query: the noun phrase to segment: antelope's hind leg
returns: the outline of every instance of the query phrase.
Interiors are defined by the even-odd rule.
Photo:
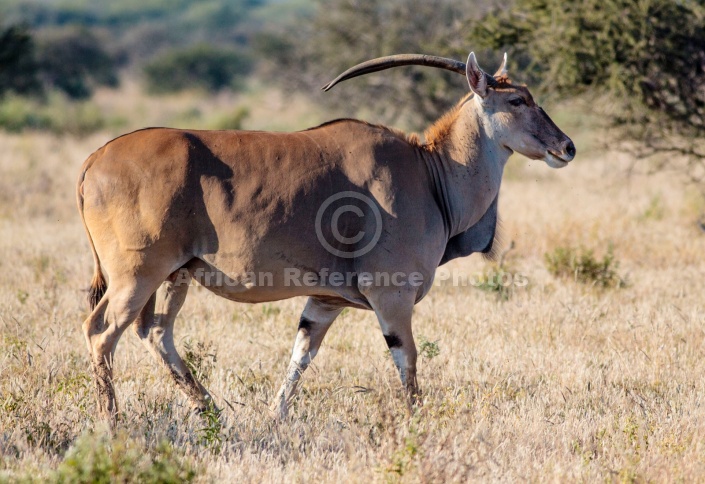
[[[289,405],[295,394],[298,383],[303,373],[316,355],[326,333],[336,318],[342,312],[343,307],[326,303],[314,297],[310,297],[302,313],[286,377],[270,407],[270,412],[275,419],[281,420],[287,418]]]
[[[113,366],[115,349],[120,338],[125,329],[135,320],[155,289],[157,284],[148,278],[132,277],[113,277],[105,294],[83,324],[83,330],[90,353],[98,400],[98,409],[101,417],[109,422],[110,426],[114,428],[117,422],[117,405],[113,383]]]
[[[188,269],[182,268],[171,275],[150,298],[135,322],[133,328],[145,346],[158,362],[166,368],[178,387],[188,399],[189,403],[195,412],[201,413],[212,406],[212,399],[209,393],[193,375],[182,359],[177,350],[174,341],[174,325],[176,317],[185,301],[191,279]]]

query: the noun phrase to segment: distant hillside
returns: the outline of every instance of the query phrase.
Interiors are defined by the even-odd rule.
[[[0,0],[0,21],[4,24],[26,23],[40,38],[44,31],[55,31],[78,26],[87,28],[97,34],[107,50],[113,52],[124,64],[141,63],[163,50],[199,43],[245,47],[264,24],[285,23],[296,15],[313,9],[313,2],[309,0],[122,0],[118,2],[111,0]]]

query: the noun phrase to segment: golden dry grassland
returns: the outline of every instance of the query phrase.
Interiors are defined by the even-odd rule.
[[[40,134],[0,135],[0,481],[91,480],[102,473],[115,481],[195,478],[198,482],[314,482],[621,481],[701,481],[705,476],[705,317],[703,313],[705,236],[695,223],[705,208],[700,199],[673,176],[624,177],[627,155],[595,151],[591,130],[567,110],[556,120],[575,139],[579,154],[570,167],[557,171],[519,157],[509,162],[500,200],[505,239],[517,245],[506,257],[505,270],[522,272],[530,283],[506,293],[445,284],[435,288],[415,309],[415,335],[420,346],[419,375],[425,404],[412,418],[407,415],[396,373],[373,313],[347,309],[330,331],[317,358],[305,375],[289,421],[275,425],[267,414],[267,405],[284,375],[304,299],[257,305],[234,304],[195,286],[177,320],[177,343],[223,409],[220,419],[191,416],[183,398],[130,330],[121,338],[116,357],[116,387],[122,416],[117,437],[108,437],[95,419],[96,409],[81,323],[87,314],[84,296],[93,269],[88,245],[75,208],[74,184],[81,161],[116,133],[100,133],[80,140]],[[602,289],[549,274],[543,255],[570,246],[593,249],[599,259],[611,248],[627,287]],[[135,101],[128,87],[119,94],[99,93],[98,102],[138,124],[168,124],[181,112],[195,112],[187,99]],[[245,126],[251,129],[296,125],[296,103],[283,96],[277,106],[254,109]],[[490,266],[478,255],[451,263],[451,269],[471,274]],[[237,104],[238,100],[224,99],[199,108],[198,115]]]

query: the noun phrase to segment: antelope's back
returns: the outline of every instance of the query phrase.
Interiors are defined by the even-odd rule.
[[[279,133],[248,131],[195,131],[160,128],[145,129],[116,138],[94,153],[87,164],[83,186],[85,214],[88,223],[110,219],[119,226],[114,228],[130,247],[144,247],[167,235],[180,239],[185,251],[214,252],[251,244],[265,237],[277,235],[273,243],[307,234],[314,234],[315,211],[330,196],[343,191],[361,191],[378,182],[380,169],[397,157],[385,152],[390,146],[403,151],[405,144],[383,129],[353,121],[345,121],[295,133]]]

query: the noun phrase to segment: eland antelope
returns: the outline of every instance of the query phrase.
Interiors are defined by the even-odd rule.
[[[526,87],[512,83],[506,74],[506,57],[495,75],[484,73],[471,52],[466,63],[427,55],[397,55],[375,59],[352,67],[322,89],[329,90],[339,81],[402,65],[423,65],[465,74],[471,91],[425,132],[424,138],[354,119],[340,119],[300,132],[201,131],[159,128],[144,129],[113,139],[86,159],[77,182],[77,202],[93,255],[95,269],[89,296],[92,311],[83,324],[93,369],[100,413],[114,425],[118,411],[111,377],[114,354],[120,336],[130,325],[148,349],[167,369],[196,411],[212,406],[211,397],[186,366],[174,346],[173,326],[192,279],[230,301],[257,303],[307,295],[286,375],[270,409],[277,418],[285,417],[299,379],[316,354],[329,327],[346,306],[374,310],[411,406],[420,402],[416,371],[417,352],[412,334],[412,309],[430,290],[436,269],[451,259],[493,249],[499,189],[505,164],[514,151],[559,169],[575,158],[575,146],[538,105]]]

